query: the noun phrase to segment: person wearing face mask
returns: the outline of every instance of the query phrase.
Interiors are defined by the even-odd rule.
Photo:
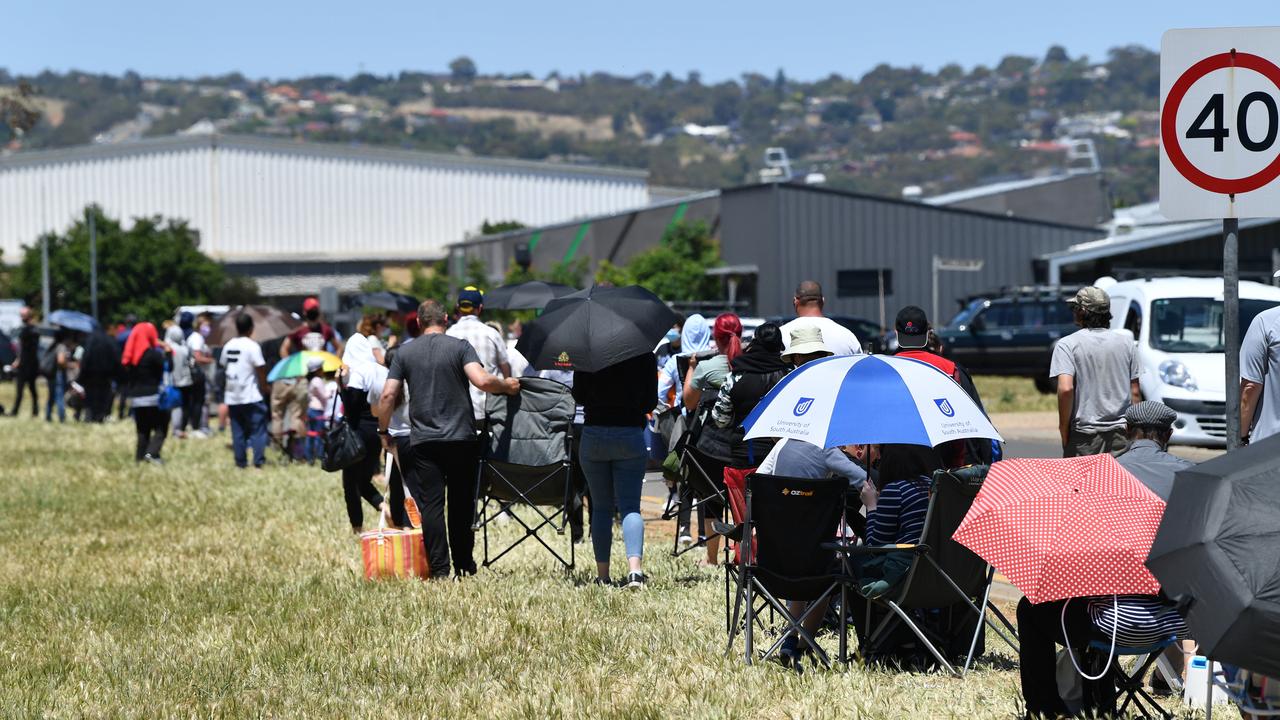
[[[190,433],[189,437],[204,438],[208,436],[206,412],[209,374],[214,366],[214,360],[205,339],[211,327],[211,323],[207,313],[202,313],[198,318],[191,313],[183,311],[179,319],[179,326],[183,332],[189,353],[192,366],[192,384],[189,397],[184,399],[183,413],[184,429],[189,429]]]
[[[331,326],[324,320],[318,299],[314,297],[308,297],[303,304],[303,314],[305,322],[302,326],[286,337],[280,348],[280,357],[285,358],[295,352],[305,350],[324,351],[330,345],[334,354],[342,357],[345,347]]]

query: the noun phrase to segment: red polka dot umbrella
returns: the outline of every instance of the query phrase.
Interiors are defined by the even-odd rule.
[[[1144,564],[1164,512],[1166,504],[1109,456],[1103,455],[1058,460],[1014,459],[995,463],[969,511],[952,537],[985,559],[1025,594],[1030,602],[1038,603],[1074,597],[1119,594],[1156,594],[1161,586]]]

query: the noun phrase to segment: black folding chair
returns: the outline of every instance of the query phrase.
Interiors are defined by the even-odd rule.
[[[951,537],[967,513],[986,475],[986,465],[956,470],[938,470],[933,477],[924,529],[918,544],[881,547],[848,547],[843,550],[851,555],[865,557],[895,552],[911,553],[910,567],[899,582],[883,595],[866,598],[866,621],[859,636],[860,654],[867,663],[891,655],[895,631],[905,625],[949,673],[961,677],[971,666],[983,631],[988,625],[1017,652],[1016,629],[988,600],[994,571],[985,561]],[[957,670],[937,646],[949,647],[954,638],[945,636],[925,622],[924,611],[957,607],[971,614],[976,628],[968,642],[962,670]],[[884,616],[872,630],[873,610]],[[989,615],[994,615],[1003,626],[997,624]]]
[[[1145,688],[1145,677],[1161,657],[1164,651],[1179,641],[1175,635],[1149,646],[1137,647],[1114,645],[1112,637],[1099,635],[1090,640],[1085,659],[1091,675],[1097,675],[1107,661],[1106,657],[1111,657],[1110,674],[1115,683],[1118,708],[1111,707],[1112,716],[1123,717],[1130,706],[1143,718],[1159,717],[1163,720],[1173,720],[1174,714],[1161,706]],[[1134,657],[1132,670],[1126,670],[1121,663],[1121,657]]]
[[[689,502],[690,518],[690,532],[695,542],[682,549],[679,544],[679,532],[675,537],[671,553],[674,558],[695,549],[706,545],[711,536],[706,533],[705,524],[698,519],[700,510],[716,505],[722,508],[728,508],[728,499],[721,469],[723,463],[707,456],[691,444],[685,444],[678,453],[681,461],[680,484],[675,494],[675,502],[668,500],[663,519],[677,518],[683,510],[683,505]]]
[[[848,481],[841,477],[815,480],[780,477],[756,473],[747,477],[745,494],[746,508],[741,542],[742,562],[737,572],[737,588],[726,653],[731,654],[737,635],[743,634],[747,665],[755,659],[754,633],[761,608],[768,608],[784,621],[777,637],[760,656],[767,660],[777,652],[788,635],[794,633],[806,642],[823,665],[830,666],[830,659],[802,624],[814,613],[821,612],[829,600],[839,595],[843,607],[849,577],[843,573],[833,542],[842,520]],[[798,617],[792,615],[781,599],[808,602],[805,612]],[[847,634],[841,630],[839,657],[844,660],[847,654]]]
[[[526,540],[534,539],[568,570],[574,568],[575,556],[571,533],[566,554],[559,552],[539,534],[544,528],[553,529],[557,535],[565,536],[573,501],[572,464],[572,424],[576,406],[569,388],[561,383],[541,378],[520,378],[521,390],[516,396],[492,395],[487,397],[485,435],[478,471],[474,528],[483,532],[484,567],[488,567]],[[510,517],[523,528],[524,534],[495,555],[490,556],[489,526],[503,516]],[[518,510],[524,510],[530,519],[523,518]]]

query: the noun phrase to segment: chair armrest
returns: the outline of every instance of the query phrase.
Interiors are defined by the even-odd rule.
[[[873,555],[897,552],[911,552],[918,555],[925,555],[931,550],[927,544],[902,544],[883,546],[850,545],[845,543],[822,543],[822,548],[848,555]]]

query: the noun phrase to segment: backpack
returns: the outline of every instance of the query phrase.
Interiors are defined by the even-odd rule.
[[[55,344],[47,349],[40,355],[38,367],[38,371],[40,375],[51,379],[55,377],[57,370],[57,345]]]

